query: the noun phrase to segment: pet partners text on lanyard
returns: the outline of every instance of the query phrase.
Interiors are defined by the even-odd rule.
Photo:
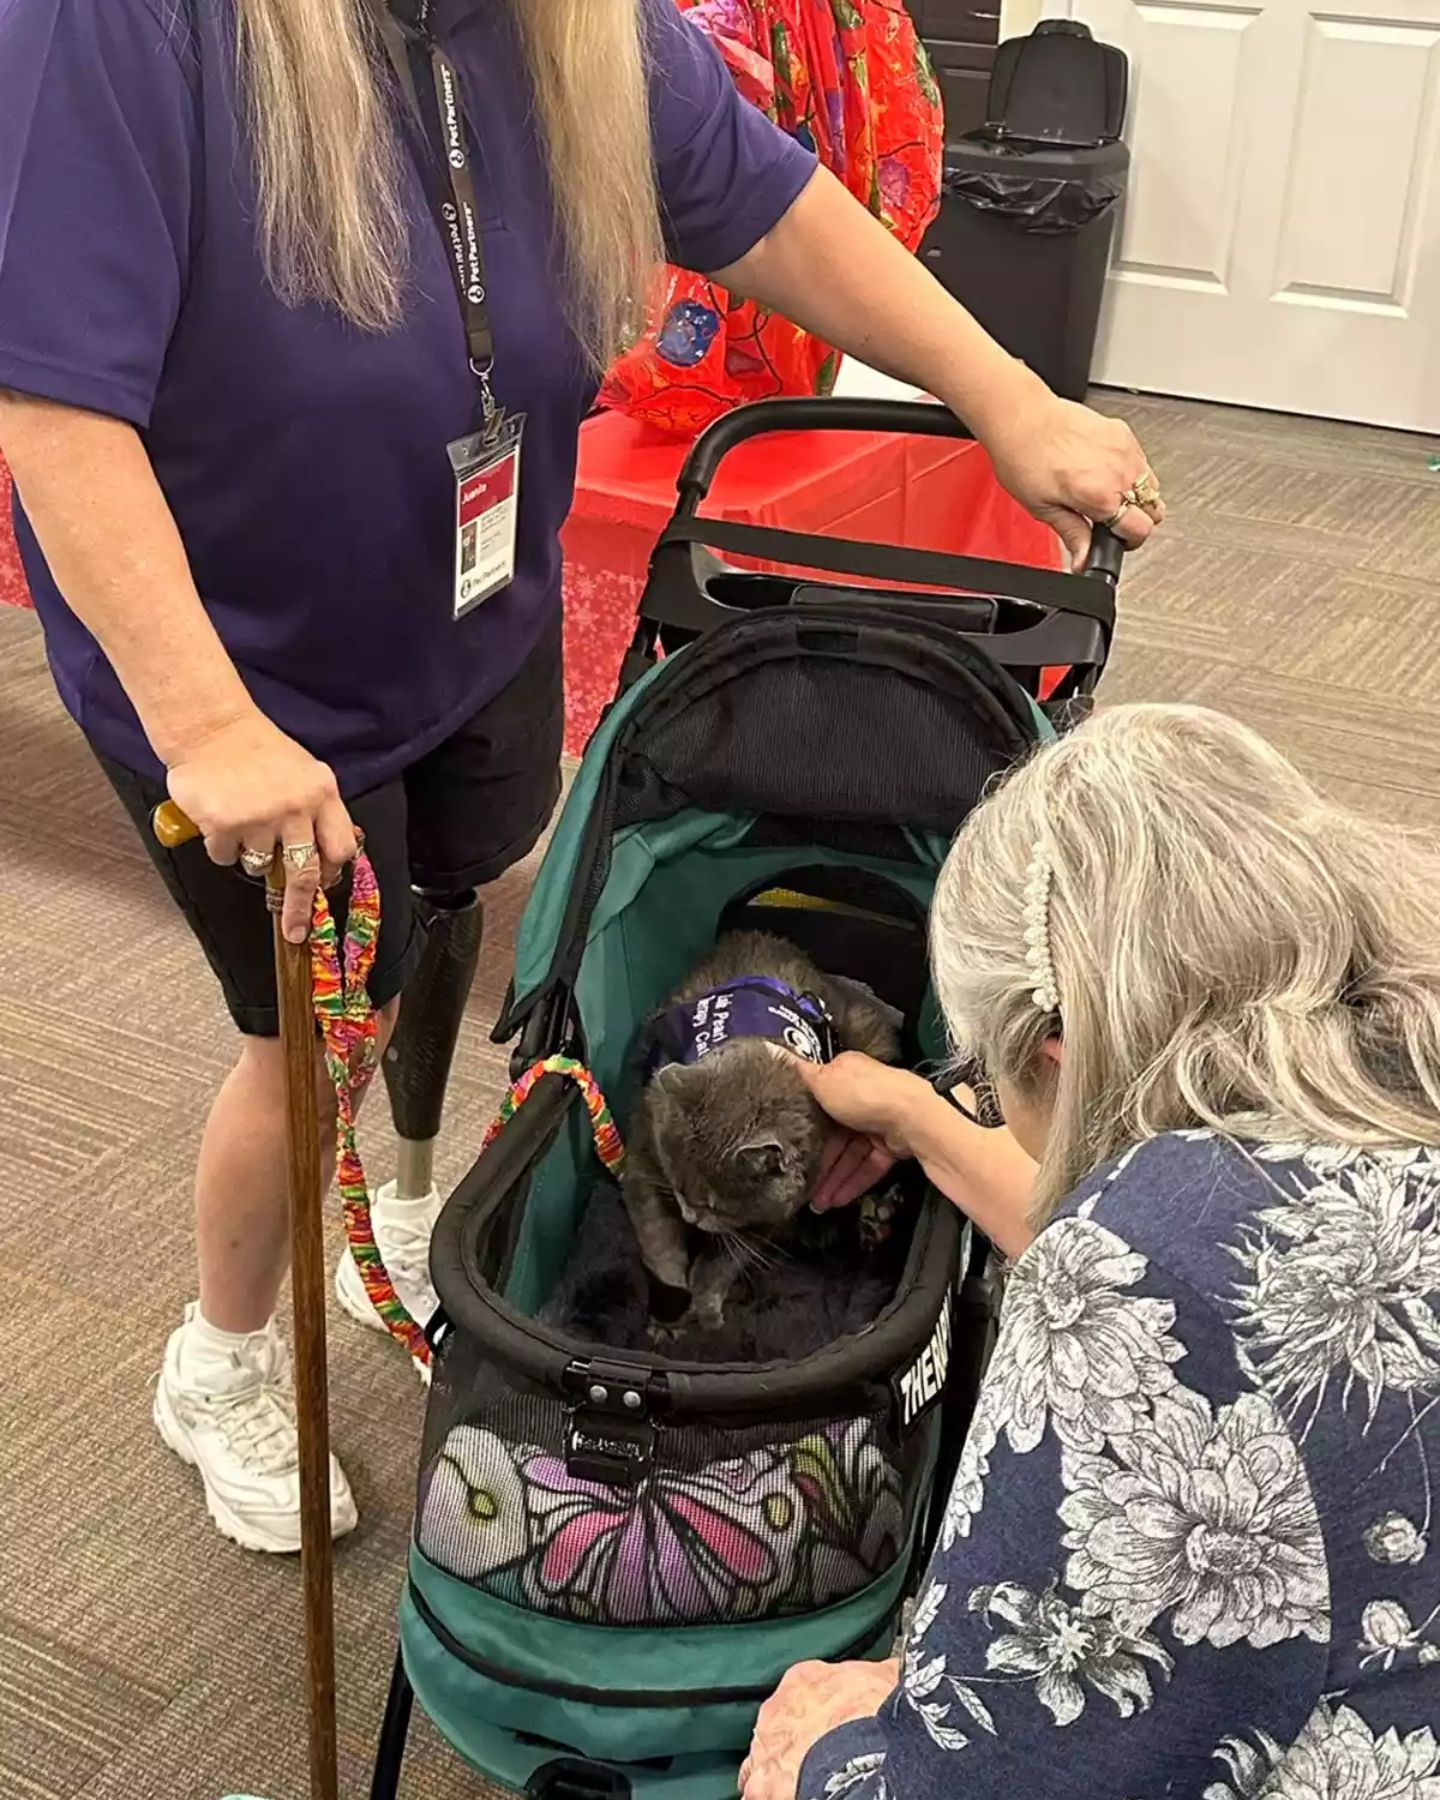
[[[424,179],[447,251],[463,321],[469,365],[479,387],[481,429],[446,446],[456,482],[456,534],[454,572],[454,615],[458,619],[510,584],[514,576],[521,451],[525,419],[497,405],[491,383],[495,352],[475,191],[457,72],[431,33],[432,0],[390,0],[385,40],[401,84],[447,178],[449,197],[435,195],[433,179]],[[433,89],[433,109],[425,101],[426,85]]]

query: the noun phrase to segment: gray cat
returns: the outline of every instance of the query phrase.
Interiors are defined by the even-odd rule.
[[[744,1264],[764,1257],[755,1242],[779,1235],[810,1200],[827,1132],[824,1116],[793,1067],[763,1037],[736,1035],[706,1046],[696,1061],[663,1061],[641,1094],[630,1121],[623,1195],[645,1265],[660,1282],[692,1296],[686,1322],[713,1329],[723,1324],[726,1298]],[[861,984],[827,976],[794,946],[775,936],[743,931],[725,936],[670,997],[657,1019],[730,985],[751,982],[763,1008],[768,982],[819,1000],[830,1017],[835,1050],[855,1049],[890,1063],[900,1059],[898,1016]],[[805,1047],[809,1024],[803,1019],[791,1042]]]

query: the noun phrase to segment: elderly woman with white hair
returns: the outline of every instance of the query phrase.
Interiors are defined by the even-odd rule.
[[[994,1085],[1009,1129],[987,1130],[918,1078],[847,1055],[811,1077],[817,1098],[843,1129],[819,1203],[844,1203],[888,1161],[912,1155],[1012,1258],[1000,1336],[901,1659],[887,1664],[802,1665],[763,1710],[742,1786],[752,1800],[932,1800],[1026,1792],[1052,1800],[1171,1796],[1173,1800],[1440,1800],[1440,1549],[1434,1548],[1434,1492],[1440,1468],[1440,862],[1431,846],[1336,808],[1249,730],[1206,710],[1154,706],[1111,709],[1035,757],[980,808],[961,833],[935,893],[932,952],[938,994],[957,1045]]]

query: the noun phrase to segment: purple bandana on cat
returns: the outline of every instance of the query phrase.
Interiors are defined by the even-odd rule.
[[[736,1039],[749,1038],[772,1042],[815,1064],[829,1062],[835,1054],[833,1023],[824,1004],[814,994],[798,993],[783,982],[765,977],[752,977],[730,982],[696,999],[667,1008],[654,1023],[647,1072],[650,1076],[670,1064],[692,1065]]]

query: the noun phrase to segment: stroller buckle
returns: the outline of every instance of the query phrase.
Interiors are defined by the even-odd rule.
[[[565,1462],[572,1478],[628,1488],[636,1487],[650,1471],[660,1433],[651,1412],[663,1396],[663,1384],[652,1371],[621,1363],[596,1359],[572,1362],[565,1371],[564,1386],[575,1398],[567,1413]]]

